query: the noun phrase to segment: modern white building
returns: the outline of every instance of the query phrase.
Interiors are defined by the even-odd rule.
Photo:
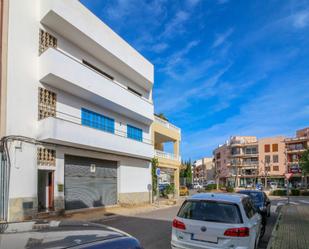
[[[151,167],[150,161],[154,154],[150,127],[154,118],[154,110],[152,100],[152,91],[154,79],[154,66],[77,0],[1,0],[1,127],[1,172],[0,200],[1,218],[7,220],[20,220],[36,216],[40,212],[58,211],[109,206],[120,204],[144,203],[150,201]]]

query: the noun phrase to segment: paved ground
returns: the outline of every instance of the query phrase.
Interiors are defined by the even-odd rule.
[[[278,224],[277,229],[274,234],[272,241],[270,244],[270,249],[291,249],[289,248],[298,249],[309,249],[309,239],[308,235],[309,227],[309,197],[292,197],[289,205],[283,206],[281,210],[281,217]]]
[[[171,222],[177,213],[179,205],[170,208],[152,211],[145,213],[140,214],[136,214],[132,216],[120,216],[108,219],[100,222],[107,225],[115,227],[129,233],[139,239],[144,247],[144,248],[149,249],[166,249],[170,248],[171,226]],[[272,200],[271,216],[268,220],[266,231],[264,236],[260,242],[259,249],[264,249],[266,248],[272,232],[274,225],[276,221],[277,215],[276,211],[277,207],[286,203],[286,198],[274,197]],[[307,201],[307,199],[291,198],[291,201],[301,203],[301,201]]]

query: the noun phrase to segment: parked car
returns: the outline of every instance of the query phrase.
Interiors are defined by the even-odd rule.
[[[251,199],[256,209],[259,210],[259,211],[262,216],[262,223],[261,236],[263,236],[264,235],[267,221],[267,217],[271,216],[270,215],[271,202],[270,201],[266,194],[264,192],[257,190],[241,190],[237,193],[248,195]]]
[[[195,249],[210,248],[232,248],[255,249],[259,241],[261,228],[261,216],[255,209],[251,200],[247,195],[218,193],[203,193],[194,195],[186,200],[181,207],[172,224],[172,232],[171,243],[172,249],[195,248]]]
[[[257,183],[256,186],[256,190],[258,190],[262,191],[263,189],[263,185],[261,183]]]
[[[246,186],[246,188],[253,188],[253,183],[247,183]]]
[[[278,188],[278,184],[275,182],[270,182],[269,184],[271,189],[277,189]]]
[[[198,183],[194,183],[193,186],[194,189],[199,189],[203,188],[202,185],[201,185]]]
[[[159,190],[160,196],[162,196],[164,191],[170,184],[166,183],[163,183],[159,184]]]
[[[0,225],[0,241],[1,249],[18,249],[22,248],[35,249],[54,249],[58,248],[87,249],[97,249],[101,248],[108,249],[143,249],[137,239],[131,236],[126,233],[113,228],[97,224],[87,222],[75,221],[55,221],[43,222],[30,221],[26,222],[3,224]]]
[[[187,187],[185,186],[180,186],[179,192],[180,196],[185,196],[189,195],[189,191]]]

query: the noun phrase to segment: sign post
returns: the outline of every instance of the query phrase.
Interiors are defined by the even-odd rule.
[[[285,177],[287,181],[287,191],[288,205],[290,203],[289,190],[290,180],[289,182],[290,179],[293,175],[293,173],[285,173]]]
[[[157,183],[157,203],[159,207],[159,199],[160,195],[159,190],[159,182],[160,172],[160,168],[156,168]]]

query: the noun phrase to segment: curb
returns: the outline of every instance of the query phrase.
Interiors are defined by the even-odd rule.
[[[279,213],[276,221],[274,225],[273,231],[272,231],[269,242],[268,241],[267,248],[265,249],[272,249],[272,246],[273,242],[277,236],[276,237],[277,233],[277,232],[280,220],[281,220],[282,215],[281,211],[282,207],[287,205],[287,204],[280,206],[277,208],[279,209],[278,212]]]

